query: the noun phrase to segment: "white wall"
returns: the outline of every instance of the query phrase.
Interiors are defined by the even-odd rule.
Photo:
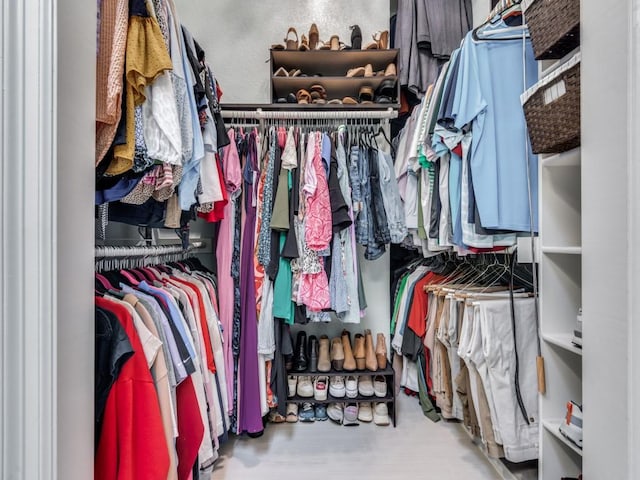
[[[93,299],[94,269],[93,259],[94,233],[93,222],[94,182],[95,78],[96,32],[96,2],[78,2],[74,0],[58,0],[57,4],[58,36],[58,55],[57,178],[58,186],[57,211],[57,230],[58,274],[56,280],[58,287],[57,337],[58,341],[57,371],[58,395],[57,403],[58,439],[57,480],[86,480],[93,477],[94,429],[94,303]]]
[[[630,479],[629,465],[630,457],[628,431],[629,409],[637,409],[639,404],[629,405],[630,360],[627,347],[630,321],[628,300],[632,294],[627,287],[629,252],[637,250],[637,244],[630,250],[628,241],[630,208],[637,210],[637,204],[630,206],[628,189],[629,167],[628,147],[630,143],[629,116],[630,70],[629,66],[631,1],[627,0],[610,0],[606,2],[582,1],[581,35],[582,167],[583,323],[583,395],[585,412],[583,470],[588,479]]]
[[[369,41],[373,32],[389,29],[390,0],[269,0],[251,3],[251,8],[239,10],[237,1],[225,0],[210,2],[187,0],[176,0],[176,7],[181,21],[191,32],[206,52],[208,60],[224,91],[223,103],[270,103],[269,47],[273,44],[282,42],[289,26],[296,28],[300,37],[304,33],[308,35],[309,28],[314,21],[318,26],[321,40],[328,40],[332,34],[336,34],[347,44],[351,44],[349,26],[357,23],[363,32],[363,44]],[[369,307],[361,326],[347,327],[354,331],[370,328],[374,332],[389,332],[389,259],[387,254],[375,262],[370,262],[361,258],[364,285]],[[311,333],[337,335],[344,326],[338,320],[329,325],[310,325],[304,328]]]
[[[363,35],[363,43],[367,43],[375,31],[388,29],[390,6],[389,0],[270,0],[247,2],[235,0],[198,1],[190,0],[175,0],[179,18],[206,51],[208,60],[224,91],[223,103],[270,103],[269,49],[272,44],[282,43],[288,28],[292,26],[297,29],[300,38],[303,33],[308,36],[310,26],[314,21],[318,26],[321,40],[328,41],[331,35],[336,34],[347,44],[351,43],[349,26],[357,23],[361,28]]]

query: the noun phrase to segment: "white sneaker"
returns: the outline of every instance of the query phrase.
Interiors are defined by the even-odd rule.
[[[346,393],[345,385],[343,376],[334,376],[330,378],[329,385],[329,393],[332,397],[339,398],[343,398]]]
[[[383,398],[387,396],[387,386],[386,377],[379,375],[374,377],[373,383],[374,391],[376,397]]]
[[[358,377],[352,375],[346,376],[345,388],[346,386],[346,394],[347,398],[356,398],[358,395]]]
[[[373,415],[373,420],[376,425],[382,426],[386,426],[390,424],[390,420],[388,412],[387,404],[382,402],[376,403],[374,408]]]
[[[314,387],[314,398],[319,401],[327,400],[328,392],[328,386],[329,380],[328,376],[319,376],[315,378]]]
[[[314,393],[313,384],[312,386],[311,380],[309,376],[298,376],[297,392],[298,396],[303,397],[313,397]]]
[[[351,426],[358,425],[358,405],[354,403],[353,404],[349,404],[344,408],[344,412],[343,425],[346,426]]]
[[[343,403],[330,403],[327,408],[327,414],[330,419],[340,424],[342,423],[343,419]]]
[[[567,414],[565,419],[559,426],[560,433],[579,447],[582,448],[583,438],[583,420],[582,407],[574,402],[571,401],[567,403]]]
[[[372,377],[368,375],[363,375],[359,377],[358,386],[358,391],[361,396],[369,397],[374,395],[374,387]]]
[[[373,412],[372,407],[370,402],[360,403],[358,414],[358,420],[365,422],[371,422],[373,419]]]
[[[296,395],[296,390],[298,378],[299,377],[290,375],[288,377],[288,398],[292,397]]]

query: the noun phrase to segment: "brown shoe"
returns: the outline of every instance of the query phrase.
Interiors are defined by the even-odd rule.
[[[332,339],[331,344],[331,353],[330,351],[331,358],[331,362],[335,370],[340,371],[343,369],[345,357],[344,352],[342,341],[341,337],[337,337]]]
[[[355,335],[354,344],[354,353],[356,365],[358,370],[364,370],[366,366],[366,361],[365,338],[363,335],[359,333]]]
[[[371,371],[376,371],[378,368],[378,364],[376,359],[376,355],[374,351],[373,341],[371,331],[367,329],[365,332],[365,348],[366,368]]]
[[[349,331],[343,330],[341,338],[344,352],[344,363],[343,368],[347,371],[356,371],[356,361],[352,350]]]
[[[299,41],[297,32],[295,28],[291,27],[290,27],[284,40],[286,47],[287,50],[298,50],[299,45]],[[289,37],[292,32],[295,36],[295,39]]]
[[[319,33],[317,25],[313,22],[309,31],[309,46],[310,50],[314,50],[318,47],[319,39]]]
[[[330,343],[329,339],[326,335],[322,335],[319,340],[319,346],[318,359],[317,370],[320,372],[328,372],[331,370],[330,349]]]
[[[377,333],[377,339],[375,352],[378,365],[379,368],[383,370],[386,369],[387,364],[387,360],[386,339],[382,333]]]

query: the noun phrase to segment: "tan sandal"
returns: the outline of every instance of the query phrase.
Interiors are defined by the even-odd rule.
[[[310,50],[309,42],[306,36],[306,35],[303,34],[301,38],[299,49],[301,51],[306,51]]]
[[[363,48],[366,50],[379,49],[377,40],[372,42],[370,42]]]
[[[377,32],[376,34],[372,35],[373,40],[377,43],[378,47],[378,49],[387,49],[388,47],[389,32],[390,31],[386,30],[385,31]]]
[[[313,22],[309,31],[309,46],[310,50],[314,50],[318,47],[319,41],[319,33],[317,25]]]
[[[396,66],[394,63],[390,63],[387,67],[384,72],[384,76],[395,76],[397,75],[397,71]]]
[[[289,71],[288,74],[289,77],[296,77],[301,75],[301,70],[297,69],[293,69]]]
[[[345,49],[345,44],[339,40],[339,36],[338,35],[334,35],[330,37],[329,44],[330,50],[336,51]]]
[[[279,67],[274,73],[274,77],[287,77],[289,76],[289,72],[285,69],[283,67]]]
[[[310,94],[307,90],[303,89],[300,89],[296,94],[296,99],[299,105],[300,104],[308,104],[311,102],[312,98]]]
[[[349,69],[346,75],[346,77],[361,77],[365,76],[365,71],[366,73],[365,67],[360,66],[362,67],[358,67],[350,69]]]
[[[349,96],[345,96],[342,100],[342,103],[346,105],[354,105],[358,104],[358,101],[354,98]]]
[[[340,99],[332,99],[327,102],[329,104],[343,104],[343,101]]]
[[[295,28],[291,27],[288,30],[284,40],[286,45],[286,49],[289,50],[297,50],[298,48],[299,41],[297,32]],[[289,37],[292,32],[295,34],[295,41],[294,39],[290,39]]]
[[[373,68],[371,64],[367,64],[364,68],[365,69],[364,76],[367,77],[373,77],[374,75]]]

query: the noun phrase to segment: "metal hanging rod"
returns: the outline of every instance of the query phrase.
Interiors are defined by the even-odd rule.
[[[147,257],[159,257],[168,255],[179,254],[185,255],[195,250],[201,249],[205,247],[205,242],[193,242],[185,249],[180,245],[137,246],[95,246],[95,259],[112,258],[124,258]]]
[[[296,119],[341,119],[345,120],[356,119],[392,119],[398,116],[397,111],[392,108],[384,110],[316,110],[312,111],[308,110],[265,110],[262,108],[251,108],[253,109],[241,110],[240,109],[228,110],[222,109],[221,113],[223,118],[250,119],[262,120],[267,119],[279,119],[283,120]]]

